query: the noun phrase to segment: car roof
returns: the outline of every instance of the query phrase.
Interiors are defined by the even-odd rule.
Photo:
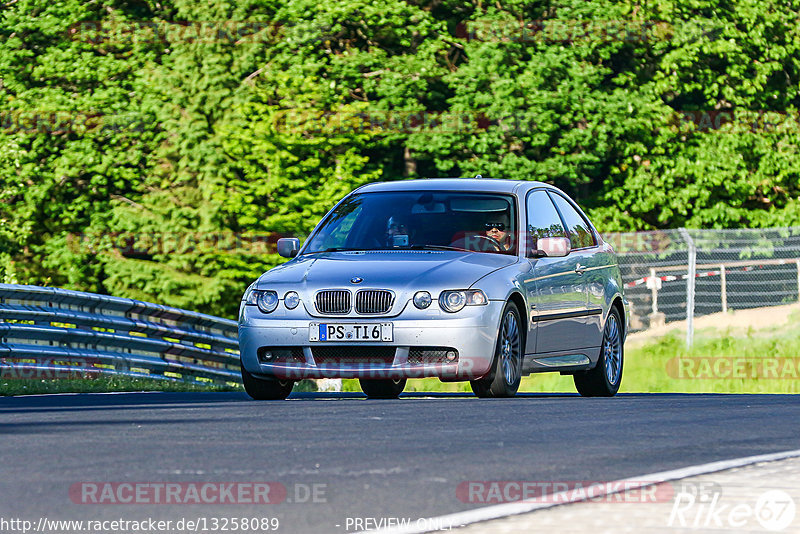
[[[410,191],[437,190],[481,192],[513,193],[523,186],[525,190],[535,187],[544,187],[556,189],[552,186],[543,182],[494,179],[451,178],[437,179],[415,179],[370,183],[357,189],[358,193],[369,192]]]

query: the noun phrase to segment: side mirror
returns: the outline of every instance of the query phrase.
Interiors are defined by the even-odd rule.
[[[564,257],[568,255],[571,249],[570,240],[565,237],[551,237],[547,238],[539,238],[536,242],[536,249],[531,251],[530,254],[533,257]]]
[[[292,258],[296,256],[299,250],[300,246],[300,242],[298,238],[280,238],[277,242],[277,251],[280,256],[287,258]]]

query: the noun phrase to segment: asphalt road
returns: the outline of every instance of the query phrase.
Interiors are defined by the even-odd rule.
[[[800,397],[773,395],[623,395],[610,399],[586,399],[571,395],[524,395],[514,399],[481,400],[466,396],[407,397],[392,401],[369,401],[356,395],[308,394],[282,402],[254,402],[237,393],[202,394],[134,393],[0,398],[0,519],[38,519],[171,520],[206,518],[205,526],[212,532],[209,520],[239,517],[279,518],[279,532],[344,532],[356,530],[358,518],[421,518],[479,507],[458,499],[456,489],[463,481],[607,481],[712,461],[800,448]],[[277,504],[83,504],[80,492],[70,495],[70,488],[87,488],[82,483],[126,482],[131,483],[226,483],[235,481],[250,483],[276,482],[287,489],[286,499]]]

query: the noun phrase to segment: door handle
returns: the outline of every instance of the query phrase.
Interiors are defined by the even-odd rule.
[[[586,268],[586,266],[584,266],[579,263],[575,265],[575,272],[580,275],[582,275],[584,272]]]

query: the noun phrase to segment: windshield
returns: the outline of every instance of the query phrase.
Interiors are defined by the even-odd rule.
[[[357,194],[348,198],[327,216],[304,250],[304,254],[328,251],[352,250],[441,249],[465,250],[488,253],[516,254],[516,221],[513,198],[507,195],[497,194],[436,191],[412,192],[389,192]]]

